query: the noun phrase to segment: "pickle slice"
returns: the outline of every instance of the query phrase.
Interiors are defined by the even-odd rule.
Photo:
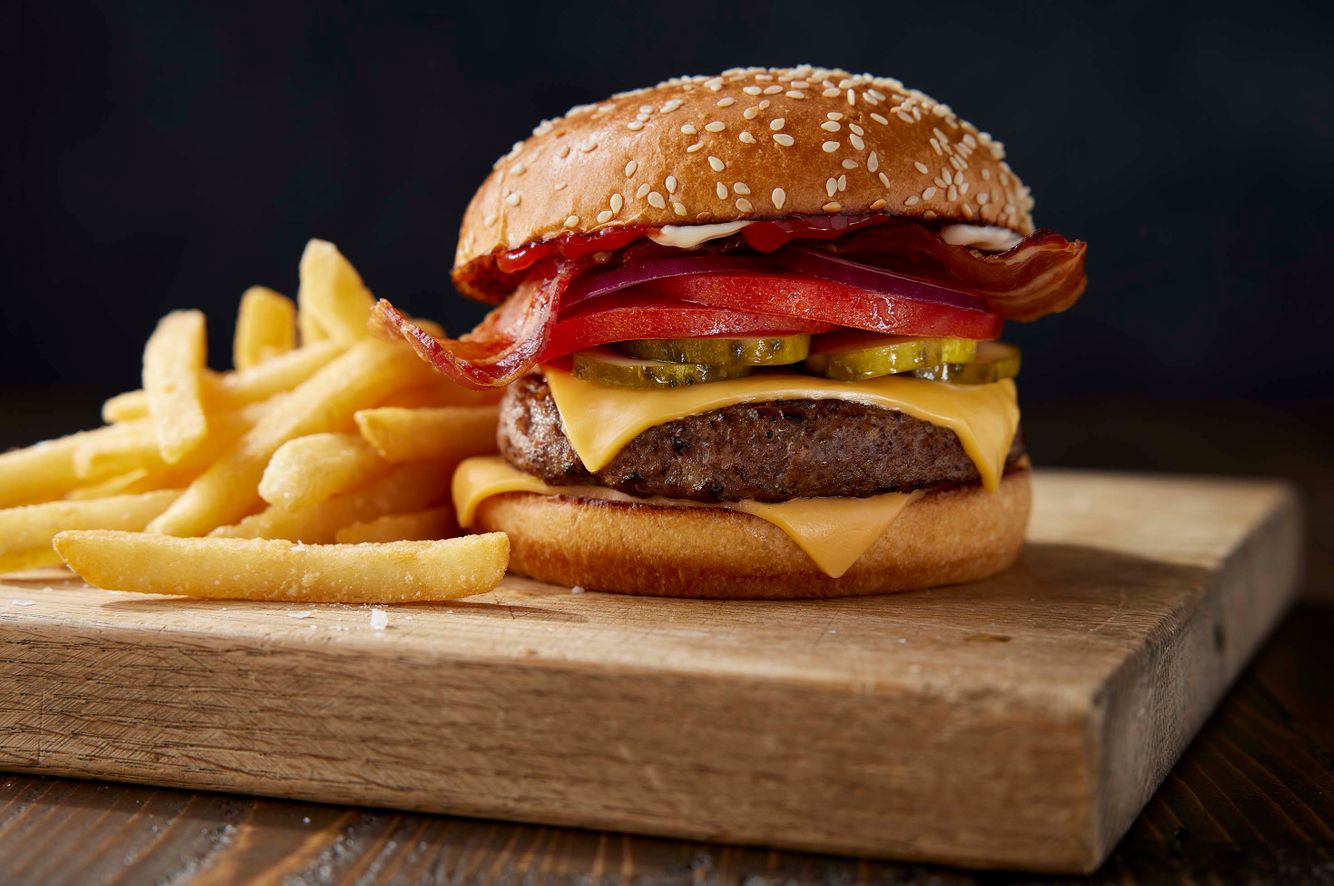
[[[828,334],[817,339],[805,364],[807,369],[814,374],[838,380],[863,380],[950,363],[966,363],[973,358],[977,343],[973,340],[947,337],[915,337],[886,335],[867,332]]]
[[[944,362],[939,365],[916,370],[914,374],[920,378],[957,384],[986,384],[1018,376],[1021,362],[1020,348],[1012,345],[998,342],[982,342],[978,344],[974,361],[966,363]]]
[[[796,363],[806,358],[810,349],[810,335],[800,335],[730,338],[643,339],[618,343],[616,349],[632,357],[666,362],[748,366],[781,365]]]
[[[750,367],[743,365],[719,365],[696,363],[679,363],[630,358],[603,347],[577,352],[573,356],[573,373],[576,377],[601,385],[650,389],[679,387],[741,377],[750,373]]]

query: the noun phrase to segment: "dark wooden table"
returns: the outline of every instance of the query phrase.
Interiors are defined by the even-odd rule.
[[[1165,780],[1115,853],[1090,882],[1251,882],[1334,883],[1334,455],[1334,411],[1329,404],[1146,403],[1129,398],[1093,402],[1028,404],[1025,417],[1027,439],[1039,464],[1275,475],[1291,478],[1306,495],[1310,520],[1310,554],[1306,593]],[[0,883],[462,883],[683,883],[1038,882],[1041,878],[603,833],[44,777],[0,775]],[[87,425],[95,419],[94,392],[0,389],[0,448]]]

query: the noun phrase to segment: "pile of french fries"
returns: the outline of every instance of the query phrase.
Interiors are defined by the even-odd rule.
[[[103,405],[104,427],[0,454],[0,574],[65,563],[93,586],[136,592],[282,601],[377,603],[452,599],[494,589],[508,564],[508,539],[501,533],[461,537],[449,498],[453,470],[465,457],[495,452],[496,394],[465,389],[440,376],[400,345],[373,338],[366,327],[374,299],[349,261],[330,243],[312,239],[301,258],[296,302],[264,287],[253,287],[241,297],[230,373],[208,369],[203,313],[176,311],[162,319],[144,347],[142,389],[115,396]]]

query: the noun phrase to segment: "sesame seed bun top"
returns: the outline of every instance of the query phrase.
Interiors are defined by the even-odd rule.
[[[564,117],[543,122],[499,161],[472,200],[464,216],[454,270],[455,282],[468,295],[495,300],[495,254],[567,233],[585,233],[625,226],[687,225],[820,214],[883,212],[907,218],[996,225],[1026,235],[1033,231],[1030,194],[1004,161],[1003,145],[956,116],[950,108],[892,79],[807,67],[733,69],[715,77],[682,77],[570,110]]]

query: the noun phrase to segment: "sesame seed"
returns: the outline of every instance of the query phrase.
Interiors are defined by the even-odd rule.
[[[704,127],[707,131],[716,133],[722,131],[726,128],[726,124],[721,121],[712,121]]]
[[[518,206],[521,201],[521,195],[517,192],[512,192],[506,196],[504,202],[508,205],[512,207]]]
[[[965,203],[960,207],[965,218],[970,219],[974,218],[975,214],[970,205]]]
[[[579,217],[576,215],[570,215],[565,219],[564,224],[565,227],[573,227],[577,225],[579,221]]]
[[[732,187],[734,193],[742,195],[750,195],[751,191],[749,187],[743,182],[735,182]]]
[[[869,115],[874,121],[882,125],[888,125],[888,119],[878,113],[873,113]]]
[[[926,166],[926,164],[919,161],[914,161],[914,167],[919,173],[926,174],[929,172],[929,167]]]
[[[835,121],[842,120],[844,116],[843,112],[831,111],[826,114],[827,120]]]
[[[635,195],[636,199],[643,199],[652,187],[647,183],[641,183],[636,191]]]
[[[796,100],[800,100],[806,98],[805,93],[798,90],[790,90],[785,93],[786,97]]]
[[[847,183],[847,178],[845,174],[839,176],[837,182],[838,190],[841,192],[846,191]]]
[[[841,90],[833,87],[823,89],[822,96],[828,98],[840,96]]]
[[[561,159],[567,158],[570,153],[570,145],[563,145],[558,152],[558,157]]]
[[[878,175],[881,182],[886,188],[890,187],[890,181],[886,173],[882,171]]]
[[[638,131],[643,129],[644,123],[639,120],[635,120],[627,123],[627,128],[633,131]]]
[[[647,199],[650,205],[658,209],[664,209],[666,205],[666,202],[663,196],[657,191],[651,191],[648,195]]]
[[[521,162],[514,164],[511,168],[511,174],[516,176],[524,174],[527,169],[526,163]]]
[[[979,205],[984,205],[988,202],[989,198],[989,194],[986,192],[979,192],[976,198]]]
[[[753,205],[750,200],[743,197],[737,199],[735,203],[736,207],[740,212],[747,213],[753,211]]]
[[[669,194],[675,194],[678,184],[676,177],[672,175],[668,175],[665,181],[665,185]]]
[[[828,213],[835,213],[841,211],[842,205],[836,201],[832,201],[822,205],[822,210]]]
[[[723,81],[721,77],[715,77],[705,82],[705,87],[712,91],[719,91],[723,85]]]
[[[867,166],[868,171],[875,172],[879,166],[878,156],[876,152],[873,151],[868,155]]]
[[[766,110],[771,106],[771,101],[767,99],[763,99],[758,103],[758,107],[761,111]]]
[[[696,127],[692,124],[687,123],[682,125],[680,128],[680,133],[688,135],[695,135],[698,131]]]
[[[785,125],[785,118],[773,118],[769,124],[769,128],[773,131],[781,131]]]
[[[838,150],[840,146],[839,142],[831,141],[822,142],[822,150],[827,153],[832,153]]]
[[[602,210],[597,214],[596,219],[599,224],[604,224],[609,221],[614,216],[610,210]]]
[[[614,215],[615,214],[619,214],[624,204],[624,199],[620,193],[614,193],[610,199],[610,207]]]
[[[785,202],[786,196],[784,189],[780,188],[774,188],[771,194],[771,200],[776,209],[781,210]]]
[[[856,99],[856,94],[853,89],[849,88],[846,93],[847,102],[849,106],[854,106]]]
[[[597,142],[587,142],[578,146],[580,151],[584,153],[590,153],[598,147]]]
[[[859,164],[856,160],[848,158],[842,161],[841,166],[845,169],[850,170],[858,168]]]
[[[971,185],[965,181],[958,185],[961,194],[967,194]]]
[[[796,140],[793,137],[785,133],[777,133],[772,136],[774,141],[783,146],[792,146]]]
[[[895,114],[898,118],[907,123],[912,124],[914,121],[913,117],[908,113],[904,111],[899,111]]]
[[[842,128],[840,123],[832,121],[826,121],[820,125],[820,128],[829,132],[837,132]]]
[[[726,199],[728,195],[728,190],[722,181],[716,182],[715,190],[719,199]]]
[[[494,214],[489,214],[484,217],[484,222],[487,227],[494,226],[498,220],[498,216]]]
[[[911,107],[911,115],[913,118],[914,122],[920,121],[922,117],[921,109],[915,106]]]
[[[687,213],[686,207],[679,201],[674,201],[672,205],[673,207],[673,211],[679,216],[685,216]]]
[[[852,147],[858,150],[863,150],[865,146],[864,140],[856,134],[851,134],[847,137]]]
[[[923,219],[928,220],[933,220],[938,217],[937,213],[933,210],[926,210],[923,214]]]
[[[626,177],[631,177],[634,175],[637,168],[637,161],[632,159],[626,163],[624,172]]]
[[[872,210],[876,210],[883,209],[887,205],[885,199],[877,199],[868,207]]]
[[[640,114],[648,115],[652,112],[652,105],[641,105],[638,110]]]
[[[837,190],[837,180],[831,176],[826,182],[826,188],[827,196],[832,197]]]
[[[955,201],[958,197],[958,190],[956,186],[950,185],[949,190],[948,188],[947,196],[950,201]]]
[[[937,187],[927,187],[922,193],[922,199],[929,201],[934,197],[937,191]]]
[[[915,195],[911,195],[905,199],[904,204],[906,206],[914,206],[920,202],[920,198]]]
[[[756,96],[762,94],[763,91],[761,87],[752,85],[744,87],[742,91],[748,95]]]
[[[664,103],[660,109],[660,113],[669,113],[679,108],[684,102],[680,99],[671,99]]]
[[[775,84],[767,87],[763,91],[767,96],[784,92],[783,87]]]
[[[716,105],[718,108],[725,108],[735,104],[735,98],[729,96],[719,100]]]
[[[932,147],[935,152],[939,155],[943,156],[943,151],[937,139],[936,140],[934,137],[929,140]]]
[[[703,142],[697,142],[685,148],[688,153],[693,153],[699,150],[703,147]]]
[[[760,110],[758,106],[750,106],[743,110],[743,117],[747,120],[751,120],[758,116]]]
[[[991,176],[991,172],[989,168],[984,167],[981,171],[981,175],[984,180],[990,180]]]
[[[708,163],[715,172],[722,172],[725,168],[724,162],[715,156],[709,154],[708,159]]]
[[[748,144],[755,144],[757,139],[748,131],[743,131],[738,136],[739,140]]]

